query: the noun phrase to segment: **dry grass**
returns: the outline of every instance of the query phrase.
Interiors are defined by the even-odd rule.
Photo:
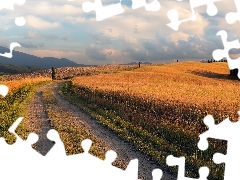
[[[166,156],[171,154],[177,157],[181,156],[188,157],[186,161],[186,172],[197,175],[199,167],[206,165],[210,168],[210,179],[224,179],[218,175],[224,170],[224,165],[220,165],[216,166],[212,161],[212,157],[215,152],[226,153],[226,142],[212,140],[207,151],[202,152],[198,150],[197,145],[199,139],[198,135],[204,132],[209,128],[203,122],[203,118],[208,114],[213,115],[217,123],[228,117],[235,122],[238,118],[237,112],[240,108],[240,101],[239,81],[228,78],[229,70],[227,63],[212,63],[184,62],[180,63],[167,64],[159,66],[143,66],[132,71],[85,77],[85,76],[73,78],[72,83],[66,84],[64,88],[66,94],[76,101],[78,101],[79,107],[85,109],[101,123],[107,126],[119,135],[135,145],[145,153],[149,155],[163,165],[166,161]]]
[[[50,78],[28,78],[19,80],[7,81],[0,81],[0,85],[1,84],[8,86],[9,90],[9,92],[12,92],[16,90],[20,87],[25,85],[29,85],[45,81],[49,81],[52,79]]]
[[[119,92],[122,91],[129,94],[136,95],[140,97],[148,98],[158,100],[164,100],[167,102],[173,101],[186,104],[194,104],[198,106],[206,106],[210,108],[214,106],[223,112],[233,116],[238,112],[233,110],[240,109],[240,86],[239,81],[227,79],[227,75],[229,74],[227,63],[213,63],[207,64],[195,62],[185,62],[181,63],[176,63],[159,66],[145,66],[139,69],[133,71],[117,73],[118,74],[106,74],[88,77],[77,77],[73,79],[73,85],[82,85],[90,88],[103,90],[106,91],[115,91]]]
[[[104,90],[123,91],[127,91],[130,93],[136,93],[142,95],[155,96],[156,98],[175,99],[186,101],[199,100],[200,97],[202,103],[205,96],[209,100],[223,99],[227,101],[239,101],[236,99],[240,93],[240,89],[236,88],[240,86],[238,81],[227,81],[223,79],[218,79],[203,77],[194,74],[190,71],[197,71],[201,72],[205,70],[212,71],[211,72],[228,74],[228,67],[224,63],[216,64],[206,64],[210,66],[207,68],[205,64],[195,63],[180,63],[178,64],[172,64],[160,66],[145,66],[141,68],[134,71],[124,72],[116,74],[107,74],[99,75],[88,77],[78,77],[74,78],[73,83],[78,84],[84,85],[92,88],[96,88]],[[219,70],[216,68],[220,68]]]

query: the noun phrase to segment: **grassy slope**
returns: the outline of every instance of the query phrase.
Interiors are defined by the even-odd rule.
[[[44,81],[42,82],[38,82],[31,84],[27,84],[20,86],[8,93],[8,94],[5,98],[1,98],[0,101],[0,107],[1,111],[0,118],[1,119],[0,126],[0,137],[5,137],[5,140],[10,144],[14,143],[15,141],[15,137],[14,135],[9,133],[8,129],[17,118],[26,116],[27,112],[27,105],[29,104],[35,93],[35,88],[39,86],[43,85],[51,81]],[[28,134],[28,129],[26,125],[25,126],[24,121],[19,125],[17,129],[17,133],[22,137],[26,137]]]
[[[238,91],[236,87],[238,87],[238,81],[227,80],[228,69],[225,63],[202,64],[189,62],[190,63],[184,63],[164,65],[160,67],[147,66],[131,72],[112,75],[105,75],[90,77],[82,77],[74,82],[74,87],[69,84],[63,86],[60,93],[66,98],[80,107],[97,119],[100,123],[105,125],[116,132],[121,136],[133,143],[146,153],[150,155],[159,162],[165,164],[167,155],[183,156],[187,157],[186,168],[188,173],[196,176],[198,170],[200,166],[207,165],[211,170],[210,178],[215,179],[221,179],[219,174],[223,173],[224,166],[221,165],[217,166],[210,160],[217,147],[210,146],[209,151],[203,152],[198,151],[196,146],[198,139],[198,133],[193,134],[195,130],[190,130],[190,133],[183,130],[185,129],[174,122],[168,123],[161,122],[161,125],[154,129],[150,126],[154,124],[143,123],[137,124],[132,122],[129,118],[134,112],[129,104],[125,104],[126,108],[120,108],[125,105],[118,102],[120,100],[126,100],[130,98],[138,108],[147,104],[143,101],[153,96],[156,98],[159,92],[154,91],[154,87],[162,88],[162,92],[167,91],[167,93],[160,97],[166,102],[169,98],[167,88],[171,89],[177,93],[179,89],[179,85],[185,89],[171,98],[178,98],[178,103],[186,101],[186,104],[190,102],[185,98],[190,96],[190,100],[198,104],[200,100],[200,105],[194,107],[202,107],[201,101],[204,94],[199,94],[198,99],[193,101],[195,90],[204,91],[209,90],[203,93],[209,93],[206,99],[225,98],[231,107],[235,105],[232,101],[238,103],[234,98],[236,99]],[[219,93],[219,87],[228,87],[227,91]],[[123,110],[127,111],[127,109],[131,109],[127,115]],[[136,100],[133,95],[142,97]],[[221,147],[216,151],[220,153]],[[160,84],[166,85],[165,89]],[[155,103],[150,106],[146,107],[154,107]],[[171,103],[167,106],[171,108]],[[222,117],[227,117],[224,113]],[[162,78],[153,78],[157,76]],[[229,108],[227,112],[232,111]],[[178,144],[183,144],[183,146],[179,146]],[[183,98],[184,92],[186,97]],[[212,105],[207,108],[214,107]],[[215,113],[216,115],[221,109]],[[179,113],[185,112],[181,110]],[[184,149],[184,144],[186,148],[190,149]],[[201,114],[202,119],[204,114]],[[150,119],[152,116],[148,116]]]
[[[0,64],[0,75],[13,74],[29,73],[35,72],[43,69],[40,69],[42,68],[31,66],[21,66],[9,64]]]

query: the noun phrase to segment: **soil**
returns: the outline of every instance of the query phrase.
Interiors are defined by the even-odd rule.
[[[61,97],[58,93],[58,89],[62,82],[53,82],[42,87],[38,88],[34,98],[31,104],[29,104],[28,111],[29,115],[25,118],[31,129],[31,131],[37,133],[39,136],[39,141],[33,146],[37,151],[43,155],[46,155],[49,150],[54,146],[54,142],[47,139],[46,135],[48,130],[52,129],[49,118],[48,118],[42,97],[42,90],[49,90],[53,91],[59,107],[69,113],[70,115],[69,119],[73,119],[77,121],[81,124],[94,135],[99,139],[103,141],[107,145],[109,150],[113,150],[118,154],[118,159],[126,163],[126,167],[130,161],[137,158],[139,162],[139,178],[146,180],[152,180],[152,171],[157,168],[162,169],[160,165],[154,161],[148,156],[143,153],[134,146],[118,136],[116,133],[103,126],[97,122],[97,120],[91,117],[82,111],[77,107],[73,105]],[[163,175],[162,180],[174,180],[178,178],[163,170]]]

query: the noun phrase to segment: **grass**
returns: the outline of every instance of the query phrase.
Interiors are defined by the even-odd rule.
[[[43,85],[49,82],[50,82],[50,80],[45,78],[37,79],[28,79],[17,81],[10,81],[2,82],[0,83],[6,85],[9,87],[9,91],[8,95],[4,98],[2,97],[0,100],[0,106],[1,110],[0,117],[1,120],[0,125],[0,137],[4,137],[7,143],[12,144],[14,143],[16,139],[14,135],[8,132],[9,128],[18,117],[23,117],[27,115],[27,106],[30,102],[33,97],[34,96],[36,87]],[[27,135],[28,133],[28,129],[26,125],[23,121],[19,126],[16,131],[19,135],[23,137]]]
[[[74,119],[74,114],[71,113],[59,106],[54,94],[51,90],[45,90],[47,91],[43,91],[43,100],[47,110],[46,111],[49,117],[52,127],[57,130],[65,146],[65,148],[67,155],[83,153],[83,150],[81,146],[81,142],[85,139],[91,139],[93,142],[89,152],[90,153],[96,157],[97,157],[103,160],[105,159],[105,154],[109,148],[104,142],[92,134],[86,127],[83,122],[78,121]],[[125,168],[125,165],[122,161],[118,160],[113,163],[113,165],[114,165],[121,168]]]
[[[133,143],[144,152],[160,163],[166,165],[166,156],[172,154],[177,157],[182,156],[186,156],[186,172],[191,176],[198,177],[198,169],[202,166],[208,166],[210,169],[210,179],[223,179],[223,175],[224,165],[215,165],[211,159],[215,152],[226,153],[226,142],[223,141],[211,140],[211,144],[208,150],[203,152],[197,149],[198,135],[207,130],[207,128],[203,123],[203,118],[208,114],[212,114],[218,123],[229,116],[234,122],[238,120],[237,112],[239,109],[239,81],[228,79],[229,70],[226,63],[216,63],[206,64],[194,62],[185,62],[183,63],[176,63],[158,66],[144,66],[133,71],[87,77],[78,77],[73,79],[72,82],[63,86],[61,94],[70,101],[76,104],[94,117],[100,122],[119,134],[120,136]],[[176,173],[176,169],[167,167],[172,171]]]

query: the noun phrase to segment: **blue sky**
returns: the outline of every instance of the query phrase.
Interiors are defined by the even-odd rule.
[[[211,59],[213,50],[223,48],[221,40],[216,34],[221,29],[228,31],[229,41],[240,38],[240,26],[239,21],[229,26],[225,19],[225,15],[230,12],[236,12],[236,8],[233,0],[223,0],[215,3],[218,9],[218,14],[212,18],[206,14],[206,6],[199,7],[195,9],[197,17],[197,21],[190,21],[181,24],[179,30],[175,31],[166,25],[170,22],[167,16],[167,12],[171,9],[177,9],[182,20],[191,16],[190,4],[188,1],[178,2],[175,0],[160,0],[161,8],[158,12],[147,12],[144,7],[135,10],[131,9],[131,0],[122,0],[122,6],[125,11],[124,13],[107,19],[102,21],[96,21],[96,16],[94,11],[87,13],[83,11],[82,4],[87,0],[76,0],[72,1],[62,0],[41,1],[39,0],[27,0],[25,4],[21,6],[15,5],[15,11],[4,9],[0,12],[1,29],[0,34],[0,45],[8,47],[11,42],[18,42],[22,45],[15,50],[42,57],[48,57],[67,58],[75,62],[83,64],[110,64],[135,62],[139,61],[157,63],[172,62],[177,59],[181,61],[188,60],[194,60]],[[14,22],[15,18],[23,15],[27,21],[26,25],[22,27],[16,26]],[[103,5],[108,5],[112,3],[119,3],[119,0],[102,0]],[[233,59],[239,57],[239,51],[231,51]]]

